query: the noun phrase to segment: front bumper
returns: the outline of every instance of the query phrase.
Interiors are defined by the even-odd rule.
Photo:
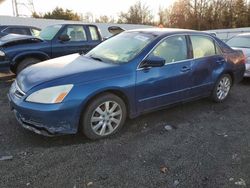
[[[73,102],[69,103],[51,104],[39,104],[27,102],[23,99],[18,98],[14,94],[10,93],[8,95],[10,107],[14,112],[16,118],[20,125],[25,128],[38,134],[46,136],[52,136],[70,134],[74,134],[78,131],[78,127],[80,114],[78,109],[78,104]]]
[[[33,132],[37,133],[37,134],[50,137],[50,136],[54,136],[55,134],[51,132],[50,133],[48,129],[46,129],[46,126],[40,125],[36,124],[38,123],[33,122],[29,122],[27,121],[23,118],[22,117],[16,110],[13,110],[16,118],[20,125],[24,128]]]

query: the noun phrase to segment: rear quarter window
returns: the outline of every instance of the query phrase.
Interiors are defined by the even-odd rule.
[[[220,48],[223,53],[230,53],[234,52],[234,50],[224,42],[216,37],[214,37],[214,40],[218,43]]]
[[[91,34],[91,40],[96,40],[94,41],[99,40],[100,40],[97,28],[93,26],[89,26],[90,36]]]

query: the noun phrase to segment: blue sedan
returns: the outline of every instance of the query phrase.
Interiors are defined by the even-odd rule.
[[[146,29],[126,31],[103,42],[85,55],[74,54],[50,60],[34,65],[23,70],[12,85],[8,94],[11,108],[20,124],[25,128],[40,134],[50,136],[64,134],[73,134],[81,130],[89,139],[100,139],[114,134],[121,129],[127,117],[133,118],[145,113],[175,104],[205,97],[210,97],[216,102],[222,102],[226,99],[233,84],[238,82],[242,79],[245,69],[245,58],[241,51],[235,51],[217,38],[206,33],[196,31],[176,29]]]

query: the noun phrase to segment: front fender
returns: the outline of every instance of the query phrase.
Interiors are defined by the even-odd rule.
[[[79,113],[81,113],[81,111],[85,109],[89,101],[95,97],[103,93],[108,92],[113,93],[117,95],[123,99],[125,99],[125,103],[128,108],[128,114],[130,118],[132,118],[136,116],[135,100],[134,101],[135,93],[134,88],[132,87],[128,89],[120,88],[122,87],[118,87],[114,86],[116,87],[107,87],[96,90],[94,92],[88,93],[85,97],[84,102],[83,100],[80,106],[81,106]]]
[[[43,52],[39,51],[25,51],[27,52],[23,52],[18,54],[12,59],[11,64],[12,67],[16,65],[17,62],[18,64],[19,60],[20,60],[26,57],[35,57],[41,59],[43,62],[43,60],[47,60],[50,59],[50,56],[47,54]]]

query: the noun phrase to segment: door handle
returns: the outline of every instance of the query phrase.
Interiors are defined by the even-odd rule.
[[[226,61],[224,59],[220,59],[216,61],[216,63],[221,64],[222,64]]]
[[[181,72],[187,72],[191,70],[191,68],[187,66],[183,66],[185,67],[182,67]]]

